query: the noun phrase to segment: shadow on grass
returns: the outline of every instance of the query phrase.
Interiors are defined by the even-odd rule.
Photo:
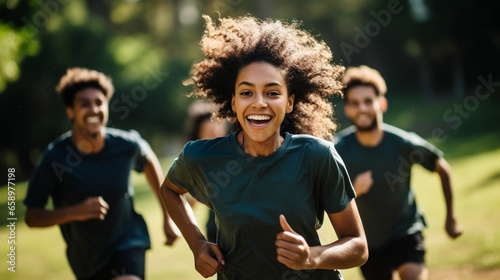
[[[493,184],[496,182],[500,182],[500,171],[495,172],[497,173],[492,174],[488,177],[483,179],[482,181],[477,184],[474,185],[467,188],[469,191],[467,192],[474,193],[479,189],[484,189],[484,186],[490,186],[488,187],[498,186],[498,183],[497,185]]]

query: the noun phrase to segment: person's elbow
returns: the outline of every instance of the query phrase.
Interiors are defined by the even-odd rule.
[[[365,264],[368,260],[369,256],[369,252],[367,244],[365,239],[365,241],[363,245],[360,261],[359,267]]]
[[[365,236],[363,235],[359,237],[357,243],[356,250],[358,257],[358,262],[356,265],[356,266],[360,266],[364,265],[367,261],[369,257],[369,253],[367,241]]]
[[[25,222],[27,226],[31,228],[35,227],[39,227],[41,226],[39,223],[40,219],[39,215],[37,215],[42,209],[35,207],[28,207],[26,212],[25,215]]]
[[[25,222],[27,226],[31,228],[31,227],[35,227],[35,220],[33,218],[32,209],[28,208],[25,214]]]

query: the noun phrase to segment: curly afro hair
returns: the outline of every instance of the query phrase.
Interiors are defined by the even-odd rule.
[[[69,68],[66,74],[61,78],[56,90],[60,97],[66,107],[73,107],[73,103],[75,95],[77,92],[85,88],[95,88],[101,90],[109,101],[114,93],[114,89],[111,78],[97,71],[83,68]]]
[[[281,70],[286,81],[289,94],[295,95],[294,110],[284,118],[281,130],[297,134],[307,134],[331,140],[336,129],[336,125],[333,119],[333,107],[328,98],[336,95],[342,95],[343,85],[340,81],[345,67],[332,64],[332,53],[328,46],[322,41],[318,41],[309,33],[300,29],[300,22],[294,21],[290,24],[279,21],[267,20],[260,20],[250,16],[235,18],[225,18],[219,19],[220,23],[217,27],[209,16],[203,15],[206,22],[206,28],[201,43],[204,59],[194,64],[191,70],[191,77],[185,81],[183,85],[194,85],[195,89],[190,96],[208,99],[219,105],[219,109],[214,113],[216,118],[227,118],[232,121],[235,129],[241,128],[230,104],[235,91],[235,84],[238,73],[241,68],[257,61],[263,61],[273,65]]]

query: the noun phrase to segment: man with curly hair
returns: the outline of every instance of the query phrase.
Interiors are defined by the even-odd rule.
[[[333,108],[327,99],[341,92],[342,85],[339,80],[344,68],[331,63],[332,53],[324,42],[319,42],[308,33],[300,29],[297,21],[290,24],[272,20],[262,21],[252,17],[222,18],[218,27],[206,16],[206,30],[201,43],[205,59],[193,65],[190,78],[184,84],[196,86],[193,96],[208,98],[219,106],[218,117],[231,119],[236,131],[222,138],[189,142],[172,165],[161,188],[161,194],[170,214],[182,233],[195,257],[195,269],[206,278],[218,272],[218,279],[324,279],[343,279],[338,269],[357,267],[367,260],[367,245],[354,198],[355,194],[343,163],[331,142],[320,138],[330,138],[336,127],[332,120]],[[182,194],[188,192],[215,212],[218,227],[216,244],[208,242],[201,232]],[[338,240],[328,244],[321,244],[316,230],[322,225],[325,211],[338,236]]]
[[[410,186],[411,166],[418,163],[428,170],[440,174],[447,212],[445,227],[449,236],[456,239],[463,231],[456,223],[453,206],[451,172],[450,168],[441,151],[414,133],[407,132],[384,123],[382,117],[387,108],[386,91],[386,83],[378,71],[367,66],[349,67],[343,79],[346,86],[344,91],[346,116],[355,124],[336,135],[339,139],[336,148],[343,159],[350,174],[354,178],[353,185],[357,195],[357,201],[368,241],[370,257],[366,264],[361,267],[365,279],[388,280],[393,279],[393,271],[397,271],[401,280],[416,279],[427,279],[427,271],[424,259],[425,249],[422,231],[425,227],[425,222],[422,214],[417,207],[413,191]]]
[[[149,234],[144,219],[135,212],[133,204],[133,188],[131,180],[131,169],[145,173],[149,184],[159,200],[159,189],[163,174],[157,158],[147,142],[135,130],[127,131],[105,127],[108,120],[108,105],[114,90],[111,79],[98,71],[72,67],[61,79],[57,90],[66,108],[67,114],[73,125],[73,129],[49,144],[30,182],[24,203],[27,207],[25,222],[31,227],[44,227],[59,225],[67,247],[67,258],[77,279],[105,280],[114,279],[144,279],[145,252],[150,246]],[[168,246],[172,244],[176,236],[170,225],[170,219],[165,209],[160,203],[164,216],[163,224]],[[49,197],[52,199],[53,209],[46,209]]]

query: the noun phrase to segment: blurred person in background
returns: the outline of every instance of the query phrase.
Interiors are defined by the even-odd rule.
[[[159,201],[163,214],[163,225],[167,245],[171,245],[178,236],[172,229],[167,211],[160,202],[159,191],[163,173],[156,155],[146,141],[135,130],[127,131],[106,127],[109,111],[109,103],[114,91],[111,79],[99,72],[82,68],[72,68],[61,78],[57,91],[64,104],[68,118],[72,122],[73,128],[49,144],[29,183],[28,189],[24,203],[27,208],[25,220],[29,227],[46,227],[59,225],[67,247],[67,259],[77,279],[102,280],[117,279],[145,279],[145,251],[150,248],[150,240],[146,224],[142,216],[135,212],[133,200],[134,192],[131,179],[131,170],[145,173],[149,185]],[[54,208],[47,208],[50,197]]]
[[[217,107],[213,103],[206,101],[195,101],[189,106],[188,111],[187,132],[188,130],[189,141],[194,141],[200,139],[211,139],[226,136],[229,132],[231,128],[231,123],[227,120],[216,120],[211,118]],[[216,239],[217,230],[215,216],[214,212],[210,209],[208,209],[208,218],[206,224],[207,241],[215,243]],[[188,199],[191,206],[194,206],[196,200],[191,195]]]
[[[365,279],[384,280],[393,279],[393,274],[396,270],[401,280],[416,279],[427,279],[428,272],[425,263],[425,246],[422,232],[426,226],[424,218],[416,205],[415,196],[410,184],[412,164],[419,164],[429,171],[437,173],[440,177],[446,205],[446,214],[445,229],[450,238],[456,238],[462,234],[462,228],[457,224],[453,205],[452,176],[450,166],[443,157],[443,153],[424,139],[412,132],[407,132],[383,122],[383,113],[387,110],[386,83],[378,71],[363,65],[363,66],[348,68],[343,79],[344,84],[345,114],[352,122],[352,126],[338,133],[336,148],[342,158],[353,181],[353,185],[357,195],[356,199],[367,237],[370,257],[361,269]]]

